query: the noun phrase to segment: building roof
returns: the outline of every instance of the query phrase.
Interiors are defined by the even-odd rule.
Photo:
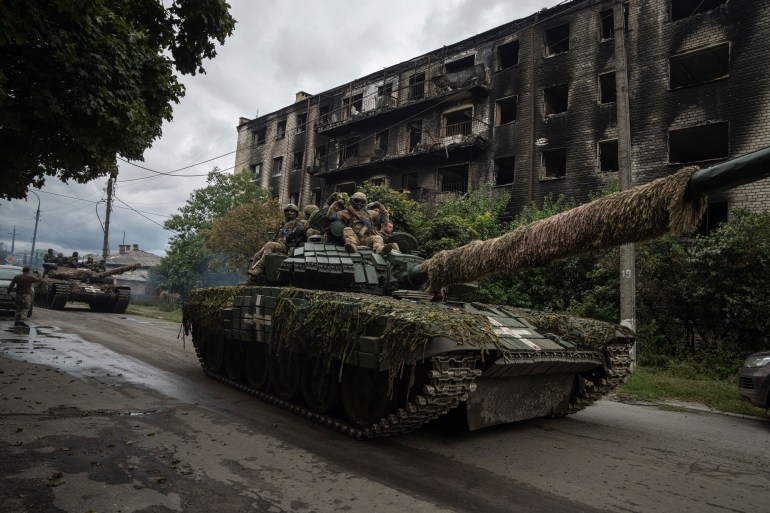
[[[133,248],[129,245],[120,245],[118,254],[107,259],[106,266],[110,268],[138,263],[144,268],[152,267],[160,263],[161,257],[151,253],[140,250],[138,244],[133,244]]]

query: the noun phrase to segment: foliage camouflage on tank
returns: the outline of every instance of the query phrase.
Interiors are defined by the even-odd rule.
[[[628,377],[634,366],[634,332],[623,326],[556,313],[458,301],[463,284],[497,272],[509,272],[604,247],[640,241],[695,228],[702,215],[706,192],[726,190],[770,175],[770,148],[703,170],[691,168],[631,190],[617,193],[510,232],[496,239],[476,241],[455,250],[442,251],[428,260],[406,253],[377,254],[364,247],[351,255],[340,246],[315,238],[296,248],[291,256],[276,253],[265,256],[265,285],[195,289],[184,304],[183,321],[205,372],[213,378],[350,436],[365,439],[409,432],[461,405],[469,429],[546,416],[557,417],[579,411],[613,390]],[[449,286],[449,297],[435,303],[433,293]]]
[[[113,276],[140,268],[141,264],[132,264],[105,271],[96,271],[85,268],[52,267],[45,272],[44,279],[36,286],[34,302],[36,306],[58,310],[63,309],[68,301],[75,301],[88,303],[92,311],[111,313],[124,313],[130,301],[132,290],[128,287],[118,287],[113,284]]]

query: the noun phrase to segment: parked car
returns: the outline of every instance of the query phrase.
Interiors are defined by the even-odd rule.
[[[10,265],[0,265],[0,313],[15,315],[15,299],[16,291],[12,291],[10,295],[7,292],[8,287],[13,278],[17,275],[22,273],[22,267]],[[31,317],[33,310],[33,305],[30,305],[27,317]],[[34,289],[33,287],[32,295],[34,296]]]
[[[760,408],[770,409],[770,351],[765,351],[750,355],[745,361],[743,365],[738,371],[738,382],[739,392],[742,399]]]

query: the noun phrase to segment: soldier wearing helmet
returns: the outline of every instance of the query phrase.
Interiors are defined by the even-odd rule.
[[[73,252],[71,257],[69,257],[67,264],[69,267],[76,268],[79,266],[79,256],[77,251]]]
[[[273,253],[281,253],[288,254],[290,247],[294,247],[302,243],[306,239],[305,231],[306,229],[305,222],[298,219],[299,213],[299,208],[294,203],[289,203],[283,208],[284,217],[284,221],[276,230],[271,240],[266,243],[252,258],[250,262],[254,262],[247,274],[256,282],[260,281],[260,277],[264,275],[264,269],[265,255]]]
[[[57,258],[52,248],[49,248],[43,258],[44,263],[56,263]]]
[[[379,212],[366,210],[367,199],[365,193],[358,191],[350,197],[350,205],[345,209],[344,204],[339,201],[335,202],[329,209],[326,216],[333,221],[342,221],[346,226],[343,230],[342,236],[347,252],[356,253],[359,245],[371,247],[377,254],[387,254],[394,250],[399,250],[396,244],[385,244],[382,237],[379,233],[372,216],[379,218]]]
[[[321,231],[313,227],[310,221],[313,216],[314,215],[320,212],[319,207],[313,204],[309,204],[304,207],[303,211],[306,222],[307,227],[305,233],[307,238],[314,235],[320,235]]]

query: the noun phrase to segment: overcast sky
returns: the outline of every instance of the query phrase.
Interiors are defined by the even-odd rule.
[[[186,87],[186,96],[174,108],[173,121],[163,125],[163,135],[145,154],[145,161],[137,164],[164,173],[193,165],[173,177],[161,176],[120,161],[114,206],[110,219],[109,240],[112,255],[117,254],[119,244],[138,244],[141,249],[163,256],[171,233],[162,228],[163,222],[187,201],[192,190],[206,186],[205,175],[215,167],[232,173],[237,136],[236,127],[240,117],[252,118],[272,112],[293,103],[296,91],[315,94],[503,24],[558,4],[562,0],[391,0],[385,3],[344,0],[230,0],[231,13],[237,22],[233,36],[219,49],[217,58],[204,62],[207,74],[181,78]],[[101,254],[107,179],[100,179],[87,184],[65,183],[50,178],[39,192],[41,214],[37,230],[36,249],[53,248],[68,255],[74,251]],[[14,227],[16,253],[30,252],[38,200],[32,193],[27,200],[0,201],[0,241],[10,251]]]

